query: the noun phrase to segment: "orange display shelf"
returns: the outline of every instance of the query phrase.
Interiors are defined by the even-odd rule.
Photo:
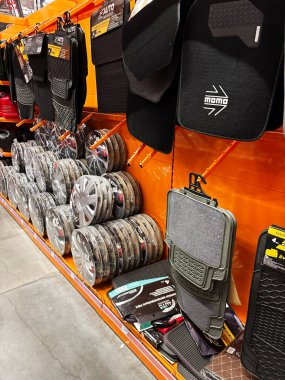
[[[1,122],[4,123],[18,123],[20,120],[20,118],[10,118],[0,117],[0,124]]]
[[[10,82],[8,81],[0,81],[0,85],[7,86],[9,86]]]

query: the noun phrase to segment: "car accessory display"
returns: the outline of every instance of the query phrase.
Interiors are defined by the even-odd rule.
[[[108,8],[108,3],[106,0],[101,7],[93,13],[90,20],[91,40],[92,62],[95,66],[98,102],[98,108],[99,112],[108,113],[126,113],[128,90],[128,82],[123,68],[122,51],[122,25],[127,19],[130,7],[130,0],[115,0],[113,8]],[[107,13],[104,9],[108,9]]]
[[[16,185],[19,184],[24,184],[28,182],[28,180],[26,174],[22,173],[15,173],[11,172],[10,171],[9,176],[7,179],[7,190],[9,201],[16,209],[18,206],[17,200],[18,201],[16,193]]]
[[[50,241],[52,246],[62,255],[70,252],[71,248],[71,236],[74,229],[73,219],[72,215],[72,211],[69,205],[61,205],[54,208],[48,210],[46,214],[46,226],[47,236]]]
[[[154,0],[148,4],[125,24],[123,30],[123,55],[130,88],[127,109],[127,125],[130,132],[134,137],[156,150],[166,154],[170,153],[172,149],[176,119],[176,108],[178,85],[178,71],[180,63],[180,57],[181,35],[186,13],[192,1],[164,1]]]
[[[0,167],[0,193],[5,197],[9,196],[8,195],[8,190],[7,186],[8,184],[8,180],[11,174],[15,174],[17,173],[14,167],[12,166],[4,166],[1,161],[2,166],[1,164]]]
[[[53,106],[52,99],[51,85],[48,79],[47,73],[48,71],[48,37],[45,33],[39,32],[32,36],[28,37],[25,46],[24,52],[28,57],[30,65],[33,72],[33,90],[35,101],[39,108],[41,117],[46,120],[50,121],[54,121],[55,115],[55,111]]]
[[[55,160],[52,165],[51,176],[51,183],[53,191],[57,200],[60,205],[63,205],[69,202],[71,194],[72,189],[77,181],[83,174],[82,166],[78,165],[77,161],[69,158],[70,159]]]
[[[254,140],[260,137],[266,129],[277,129],[282,123],[282,105],[283,89],[280,93],[278,89],[283,76],[284,32],[284,23],[285,3],[281,0],[240,0],[230,1],[200,0],[195,2],[189,11],[183,37],[182,60],[178,108],[178,121],[182,127],[214,136],[247,141]],[[280,107],[275,106],[275,101],[280,102]]]
[[[45,218],[48,210],[57,206],[57,201],[53,194],[48,193],[44,192],[42,193],[38,193],[32,194],[29,198],[29,210],[30,216],[32,223],[37,230],[43,237],[46,233],[46,222]]]
[[[213,199],[203,192],[200,181],[206,183],[205,179],[199,175],[190,173],[190,187],[179,190],[172,190],[168,193],[167,216],[167,239],[169,247],[169,259],[171,264],[172,272],[176,285],[178,301],[181,308],[192,322],[205,333],[214,339],[220,339],[224,321],[224,316],[230,281],[230,275],[232,256],[235,238],[236,222],[233,215],[228,211],[217,207],[217,200]]]
[[[56,154],[50,151],[45,151],[47,152],[38,153],[38,154],[34,156],[33,165],[33,170],[35,179],[41,192],[44,192],[51,191],[52,187],[52,172],[54,164],[57,162],[58,158]]]
[[[284,323],[285,307],[285,284],[284,280],[285,268],[284,262],[285,238],[285,229],[277,226],[272,226],[266,231],[262,232],[258,242],[256,257],[252,281],[247,318],[244,337],[241,356],[241,360],[246,369],[259,379],[265,380],[270,380],[283,379],[285,375],[285,356],[284,352],[285,348],[284,331],[283,327]]]
[[[17,204],[19,210],[24,217],[28,220],[30,219],[29,208],[29,197],[33,194],[39,193],[40,191],[36,183],[32,182],[24,183],[17,182],[15,186],[15,197]]]
[[[70,202],[73,212],[75,225],[79,227],[85,227],[91,224],[99,223],[107,220],[111,218],[114,200],[113,199],[113,194],[111,186],[107,180],[103,177],[87,175],[82,175],[75,183],[72,190],[70,198]]]
[[[85,154],[89,170],[93,174],[97,175],[101,175],[105,173],[123,169],[126,163],[127,157],[126,147],[122,139],[118,133],[115,133],[112,137],[108,138],[94,150],[91,149],[91,146],[99,140],[106,134],[106,130],[95,130],[88,133],[85,146],[86,148],[86,152]]]

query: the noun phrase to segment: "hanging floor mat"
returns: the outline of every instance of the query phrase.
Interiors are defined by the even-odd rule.
[[[212,199],[204,193],[198,181],[200,177],[204,181],[203,177],[196,175],[192,173],[190,177],[190,189],[172,190],[168,193],[167,216],[167,239],[169,247],[169,256],[172,274],[176,287],[178,302],[180,307],[192,322],[201,330],[212,338],[218,340],[221,336],[230,281],[230,273],[236,226],[236,222],[233,216],[229,211],[217,207],[217,201]]]
[[[8,43],[5,45],[4,52],[4,60],[5,70],[7,74],[9,83],[10,97],[10,98],[12,102],[16,101],[16,94],[14,78],[13,61],[14,47],[13,43]]]
[[[38,33],[33,36],[27,38],[27,41],[25,47],[24,54],[27,54],[29,59],[29,63],[33,71],[33,80],[34,84],[33,89],[34,93],[35,101],[39,108],[40,112],[42,118],[49,121],[54,121],[55,115],[52,99],[51,85],[48,79],[48,36],[43,33]]]
[[[51,83],[51,87],[53,98],[52,100],[55,111],[55,121],[62,129],[66,129],[73,132],[76,128],[77,122],[76,93],[76,62],[78,51],[78,45],[75,39],[69,36],[65,30],[56,30],[54,34],[49,35],[48,45],[49,49],[48,64],[48,77]]]
[[[19,113],[20,119],[33,119],[34,111],[34,102],[33,85],[32,74],[28,71],[28,67],[24,64],[27,64],[17,46],[17,43],[13,43],[14,49],[12,53],[13,70],[14,74],[14,80],[16,92],[17,102]],[[21,61],[21,66],[19,61],[19,60]]]
[[[176,108],[178,81],[177,72],[180,62],[180,52],[181,34],[186,12],[190,5],[191,1],[162,1],[154,0],[142,9],[123,26],[123,56],[129,83],[129,89],[127,115],[127,125],[130,132],[137,139],[156,150],[166,154],[170,153],[172,149],[176,116]]]
[[[91,39],[92,61],[95,66],[96,76],[98,107],[99,112],[108,113],[125,113],[127,106],[128,84],[127,78],[124,71],[122,57],[122,25],[127,18],[129,13],[129,0],[115,0],[113,9],[108,8],[109,1],[105,1],[100,9],[93,13],[91,17]]]
[[[284,331],[285,315],[285,275],[284,252],[285,230],[279,227],[271,226],[268,231],[263,232],[259,239],[249,301],[249,306],[242,349],[241,360],[247,370],[262,380],[277,380],[285,378],[285,335]]]
[[[196,0],[194,4],[188,13],[184,31],[182,53],[182,61],[178,107],[178,120],[180,125],[188,129],[215,136],[247,141],[258,139],[266,129],[271,129],[278,126],[269,126],[269,119],[273,106],[273,101],[277,86],[283,56],[284,42],[284,24],[285,2],[281,0],[228,0],[224,1],[208,0]]]

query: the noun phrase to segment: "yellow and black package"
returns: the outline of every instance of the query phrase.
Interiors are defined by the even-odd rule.
[[[285,273],[285,230],[280,227],[272,225],[269,229],[266,244],[265,254],[263,264],[276,270],[280,272]]]
[[[64,35],[60,35],[60,34],[59,30],[57,32],[51,35],[49,35],[48,52],[49,55],[56,58],[59,58],[70,61],[71,40],[69,36]]]
[[[124,0],[117,0],[109,1],[111,0],[106,0],[98,11],[94,12],[91,17],[91,39],[96,38],[122,25],[124,20]]]

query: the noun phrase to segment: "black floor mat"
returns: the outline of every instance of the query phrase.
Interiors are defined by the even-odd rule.
[[[183,365],[197,377],[199,373],[209,362],[209,358],[202,356],[196,344],[188,330],[184,322],[168,332],[165,336],[164,342],[179,358]]]
[[[214,0],[197,0],[191,8],[188,14],[183,40],[182,61],[178,110],[178,121],[183,127],[203,133],[215,136],[247,141],[259,138],[266,129],[274,129],[269,124],[269,116],[273,106],[272,100],[277,89],[279,72],[283,55],[284,43],[284,22],[285,2],[281,0],[228,0],[221,2]]]
[[[178,85],[178,73],[180,65],[180,52],[182,31],[186,13],[192,1],[162,1],[155,0],[146,6],[125,25],[123,31],[123,49],[124,63],[129,72],[130,84],[127,112],[127,123],[129,132],[140,141],[154,149],[166,154],[170,153],[172,149],[176,119],[176,109]]]
[[[113,279],[112,280],[112,285],[114,289],[121,287],[132,282],[153,278],[162,277],[166,276],[170,277],[170,266],[168,260],[165,260],[158,262],[125,274],[119,276]]]
[[[250,296],[248,313],[241,356],[241,361],[247,370],[262,380],[280,380],[285,378],[285,334],[284,330],[285,316],[285,273],[272,268],[263,263],[265,254],[268,232],[263,232],[259,240]]]
[[[182,363],[178,363],[178,368],[177,366],[178,373],[182,375],[183,376],[185,380],[200,380],[200,379],[191,373]]]

